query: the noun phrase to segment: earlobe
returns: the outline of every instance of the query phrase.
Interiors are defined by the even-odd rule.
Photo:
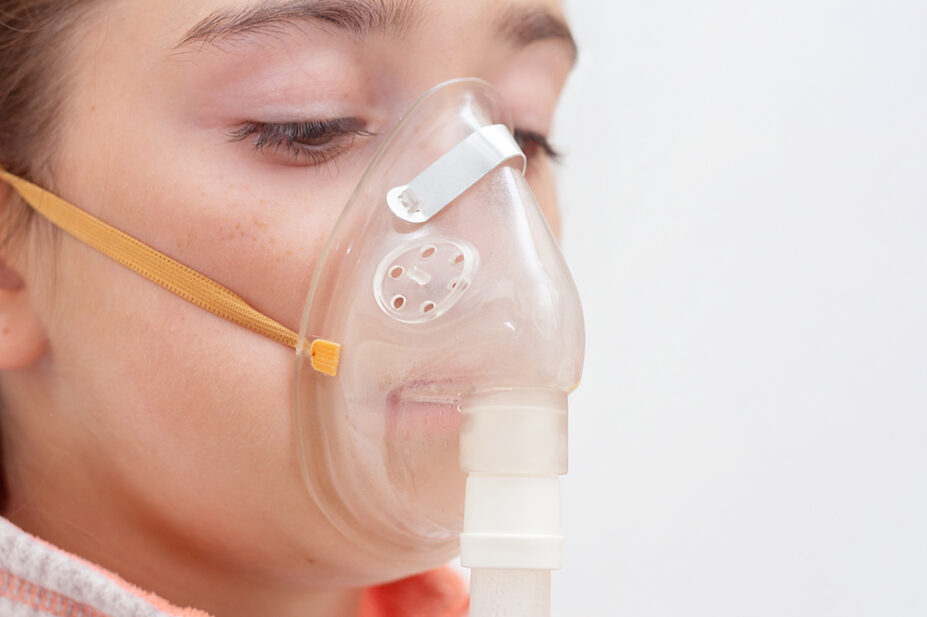
[[[47,338],[45,330],[33,306],[29,292],[20,275],[14,270],[0,256],[0,370],[9,370],[27,367],[37,361],[47,349]]]

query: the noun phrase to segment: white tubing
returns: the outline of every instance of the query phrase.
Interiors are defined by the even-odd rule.
[[[471,594],[470,617],[550,617],[550,570],[561,567],[563,538],[560,529],[560,496],[558,475],[566,473],[567,414],[565,393],[541,389],[500,389],[472,395],[461,402],[461,468],[468,473],[463,531],[461,535],[461,564],[471,569]]]
[[[492,569],[474,568],[471,573],[470,617],[546,617],[550,615],[550,570]]]

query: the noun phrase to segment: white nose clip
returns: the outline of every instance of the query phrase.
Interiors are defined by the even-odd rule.
[[[508,129],[504,124],[494,124],[477,130],[438,159],[409,183],[391,188],[386,195],[388,205],[396,216],[407,222],[420,223],[427,221],[494,169],[503,164],[510,164],[524,173],[527,159]]]

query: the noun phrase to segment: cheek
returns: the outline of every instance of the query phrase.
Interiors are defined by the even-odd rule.
[[[126,172],[106,181],[102,187],[76,185],[70,198],[117,228],[232,291],[258,310],[295,331],[315,265],[350,187],[350,182],[326,174],[276,170],[260,163],[257,153],[229,154],[229,144],[221,143],[216,147],[179,147],[178,154],[158,160],[129,153],[120,164]],[[95,168],[108,168],[106,161],[86,166],[72,175],[81,178],[93,177]],[[151,151],[172,153],[169,143]]]
[[[294,351],[199,308],[63,234],[55,292],[45,300],[52,312],[48,317],[59,407],[69,416],[57,429],[72,436],[73,448],[95,454],[85,458],[134,517],[145,517],[209,552],[232,551],[227,560],[261,556],[271,562],[282,549],[318,556],[320,537],[282,538],[273,535],[297,534],[307,522],[326,530],[301,483],[291,425]],[[71,159],[82,162],[57,175],[65,197],[122,230],[234,291],[250,304],[295,331],[314,266],[343,198],[337,182],[273,181],[245,165],[236,166],[204,147],[171,148],[155,143],[146,154],[125,147],[118,162],[101,153]],[[228,547],[227,537],[240,538],[239,547]],[[104,169],[121,169],[123,173],[105,176]],[[268,513],[268,503],[280,506]]]
[[[135,501],[187,502],[198,512],[221,511],[234,502],[242,513],[254,506],[254,494],[263,495],[256,503],[286,502],[289,495],[302,495],[290,427],[293,350],[205,311],[67,237],[63,243],[57,296],[60,301],[52,341],[57,366],[73,376],[66,381],[67,399],[88,417],[84,440],[109,451],[111,472],[126,492],[149,486]],[[334,217],[284,183],[265,183],[253,174],[220,172],[207,156],[185,158],[181,153],[175,160],[144,161],[129,154],[119,177],[107,180],[95,194],[93,185],[70,184],[74,202],[97,205],[99,217],[232,290],[250,304],[295,331],[314,265]],[[92,164],[76,177],[93,177]],[[195,511],[175,520],[198,520]],[[197,493],[200,486],[209,486],[208,493]]]
[[[58,288],[54,292],[60,308],[51,329],[53,359],[58,377],[54,389],[61,411],[51,430],[63,434],[87,475],[105,483],[113,500],[128,518],[153,521],[160,533],[173,535],[192,549],[220,555],[229,562],[271,563],[290,552],[318,556],[320,539],[295,534],[306,523],[323,526],[301,483],[291,423],[293,354],[287,348],[211,315],[80,246],[63,246]],[[227,537],[238,537],[237,547],[228,546]]]
[[[69,257],[60,266],[55,294],[59,309],[50,329],[53,359],[62,381],[60,394],[77,417],[83,415],[87,421],[86,439],[108,449],[119,461],[118,450],[137,451],[140,458],[152,453],[160,462],[155,465],[131,465],[132,473],[175,465],[180,469],[209,471],[211,463],[222,459],[231,471],[240,471],[241,460],[270,465],[266,452],[287,452],[290,353],[283,347],[211,315],[81,246],[65,247],[61,251]]]

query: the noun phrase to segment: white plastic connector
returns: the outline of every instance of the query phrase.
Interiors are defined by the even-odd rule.
[[[555,569],[561,567],[563,539],[560,528],[560,496],[558,475],[566,473],[567,453],[567,393],[541,389],[498,389],[468,396],[461,403],[462,422],[461,427],[460,456],[462,470],[468,473],[463,531],[461,535],[461,562],[466,568]]]
[[[558,477],[502,476],[471,473],[467,480],[464,523],[464,530],[461,536],[461,562],[465,567],[539,569],[549,570],[561,568],[563,543],[560,521],[560,487]]]
[[[541,389],[498,389],[468,396],[460,404],[462,416],[460,450],[461,467],[468,475],[466,488],[464,524],[461,536],[461,564],[471,569],[471,617],[545,617],[549,615],[549,592],[550,570],[561,568],[563,540],[561,532],[559,475],[567,471],[567,393]]]
[[[500,475],[556,476],[567,473],[567,394],[560,391],[537,389],[499,389],[470,395],[461,402],[461,414],[460,462],[462,471]]]

